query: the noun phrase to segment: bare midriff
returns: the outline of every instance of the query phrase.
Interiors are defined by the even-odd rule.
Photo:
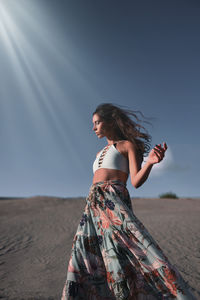
[[[101,168],[97,170],[96,171],[93,177],[93,184],[100,181],[114,180],[118,180],[124,183],[126,183],[126,182],[128,178],[128,174],[122,171],[113,169]]]

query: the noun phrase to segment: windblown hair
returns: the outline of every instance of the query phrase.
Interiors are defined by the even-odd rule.
[[[98,114],[102,121],[104,121],[108,128],[112,128],[115,136],[114,139],[117,138],[124,140],[128,140],[132,142],[135,146],[137,150],[137,154],[138,154],[142,161],[144,156],[149,152],[150,148],[150,144],[152,137],[149,135],[147,130],[140,124],[141,120],[137,117],[136,113],[138,112],[145,118],[143,114],[139,111],[132,111],[134,110],[119,108],[123,106],[118,105],[114,105],[111,103],[103,103],[98,105],[96,109],[92,114]],[[132,120],[130,116],[133,116],[137,121]],[[150,122],[144,121],[143,122],[151,124]],[[141,132],[142,128],[145,132]]]

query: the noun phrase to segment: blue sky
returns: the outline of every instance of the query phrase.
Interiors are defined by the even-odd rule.
[[[199,135],[200,90],[199,86],[200,72],[200,17],[200,3],[196,1],[153,1],[79,0],[75,1],[53,0],[0,0],[0,132],[1,139],[0,160],[0,196],[23,196],[44,195],[66,197],[86,196],[92,183],[92,165],[97,152],[106,145],[106,138],[99,140],[92,131],[92,114],[98,104],[108,102],[123,105],[132,110],[138,110],[151,119],[152,126],[145,124],[148,131],[152,136],[152,146],[165,140],[169,147],[164,161],[154,166],[148,180],[138,190],[132,186],[129,179],[127,185],[131,196],[148,197],[156,197],[162,193],[171,191],[182,197],[199,197],[199,150],[200,146]]]

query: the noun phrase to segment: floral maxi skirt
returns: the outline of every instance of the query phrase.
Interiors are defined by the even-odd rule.
[[[130,196],[125,184],[118,180],[109,180],[107,181],[101,181],[91,185],[86,201],[86,205],[76,233],[73,240],[71,255],[69,260],[67,276],[62,295],[62,300],[133,300],[184,299],[196,299],[192,294],[187,283],[182,277],[176,268],[169,261],[157,243],[144,226],[134,214],[132,208]]]

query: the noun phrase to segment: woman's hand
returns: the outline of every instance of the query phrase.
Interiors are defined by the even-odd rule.
[[[150,152],[148,156],[147,162],[151,164],[155,164],[158,163],[163,160],[165,153],[165,152],[167,149],[168,148],[166,143],[164,142],[162,148],[161,144],[155,146]]]

